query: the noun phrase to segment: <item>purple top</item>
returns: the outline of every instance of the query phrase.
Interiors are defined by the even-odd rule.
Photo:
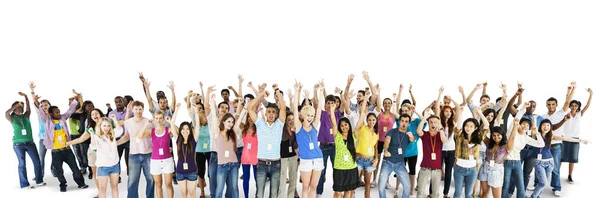
[[[195,151],[196,145],[197,144],[194,138],[190,136],[189,138],[191,138],[193,143],[191,145],[191,149],[188,150],[187,145],[182,143],[181,142],[181,146],[178,150],[178,159],[176,167],[176,173],[184,174],[196,172],[197,168],[195,160],[195,155],[196,155]],[[188,170],[184,170],[183,163],[186,162]]]
[[[318,141],[321,142],[332,143],[334,142],[334,138],[331,129],[331,121],[330,114],[326,111],[322,110],[322,112],[320,120],[320,126],[318,136]],[[336,122],[339,122],[339,120],[343,115],[341,111],[337,110],[335,112]]]
[[[162,135],[158,136],[155,131],[155,128],[152,128],[151,134],[152,140],[152,150],[151,159],[156,160],[162,160],[167,159],[172,157],[169,149],[170,141],[169,128],[165,126],[165,130]],[[161,151],[162,148],[162,153]]]
[[[54,148],[54,142],[53,144],[54,137],[54,133],[55,125],[52,118],[46,115],[43,110],[41,106],[39,106],[37,110],[38,116],[38,117],[44,124],[44,128],[46,129],[45,138],[43,139],[43,143],[46,148],[50,150]],[[68,125],[66,121],[71,115],[75,110],[78,103],[75,99],[71,104],[69,108],[65,113],[61,115],[59,124],[61,125],[65,132],[65,134],[70,134],[69,131]],[[67,139],[67,141],[71,141],[70,135],[66,135]]]
[[[505,144],[502,146],[498,147],[493,155],[493,157],[496,165],[497,164],[503,164],[508,154],[508,152]],[[486,161],[488,161],[488,162],[492,160],[492,157],[493,147],[486,149]]]

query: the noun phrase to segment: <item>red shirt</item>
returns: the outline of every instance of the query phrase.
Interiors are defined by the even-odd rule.
[[[424,134],[421,136],[423,152],[423,157],[421,165],[421,167],[426,168],[437,169],[441,169],[442,167],[442,148],[443,142],[442,144],[440,133],[438,133],[434,136],[432,137],[430,133],[428,131],[424,131]],[[432,153],[435,152],[435,160],[432,160]]]

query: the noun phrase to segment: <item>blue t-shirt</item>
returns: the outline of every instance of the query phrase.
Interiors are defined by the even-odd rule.
[[[300,158],[300,159],[307,160],[322,158],[323,156],[322,152],[319,147],[318,142],[318,133],[315,127],[311,123],[312,129],[312,130],[308,132],[303,128],[305,127],[300,127],[300,131],[296,133],[296,139],[298,146],[298,154]],[[313,149],[310,149],[309,143],[312,142],[313,144]]]
[[[417,143],[420,139],[417,133],[416,132],[418,126],[421,120],[420,118],[415,118],[415,120],[411,121],[407,127],[407,131],[411,132],[415,138],[415,142],[410,142],[404,154],[404,157],[410,157],[417,156],[418,154],[418,150]],[[400,128],[400,120],[396,118],[396,126]],[[427,122],[423,127],[424,130],[427,125]]]
[[[402,133],[397,129],[399,128],[394,128],[386,133],[386,139],[388,135],[391,139],[391,140],[388,147],[388,152],[390,152],[391,156],[389,157],[385,157],[384,155],[384,159],[389,161],[393,163],[404,162],[404,152],[405,153],[409,143],[410,143],[410,139],[406,133]],[[399,154],[398,149],[398,148],[402,148],[402,152],[403,154]]]

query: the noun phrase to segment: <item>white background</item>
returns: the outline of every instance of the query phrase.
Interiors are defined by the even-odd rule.
[[[457,85],[463,85],[467,94],[478,82],[489,81],[488,92],[494,99],[500,95],[499,82],[508,83],[509,94],[515,93],[517,81],[523,82],[525,88],[524,99],[538,101],[537,114],[547,113],[543,102],[550,96],[556,97],[562,105],[569,82],[576,80],[579,86],[574,98],[585,104],[588,95],[583,88],[591,87],[600,92],[595,73],[590,71],[600,63],[599,3],[594,1],[558,2],[551,1],[503,2],[462,1],[458,2],[425,1],[407,2],[380,1],[376,2],[352,1],[258,1],[247,2],[229,1],[191,2],[119,1],[84,2],[78,1],[5,1],[0,4],[0,55],[2,94],[1,103],[7,110],[12,102],[23,99],[16,92],[29,93],[27,83],[34,80],[38,86],[36,92],[65,111],[72,88],[83,93],[84,99],[93,101],[97,107],[105,110],[104,103],[112,103],[116,95],[130,95],[146,103],[137,73],[141,71],[151,80],[151,94],[164,89],[170,101],[170,92],[166,86],[169,80],[174,80],[179,103],[190,88],[198,92],[198,82],[203,80],[205,87],[216,84],[218,91],[230,84],[237,88],[237,74],[244,74],[244,93],[248,93],[246,82],[276,84],[285,89],[290,88],[295,78],[310,87],[323,78],[330,93],[335,86],[344,87],[348,73],[356,74],[353,89],[362,89],[367,85],[359,74],[368,69],[373,81],[381,83],[384,96],[389,97],[396,92],[400,83],[405,83],[404,99],[408,97],[408,84],[413,84],[419,111],[436,97],[438,88],[443,85],[453,98],[459,99]],[[19,190],[16,158],[11,148],[11,126],[4,120],[0,125],[5,132],[0,142],[4,149],[1,167],[5,174],[1,187],[9,193],[25,197],[44,196],[62,196],[71,197],[95,195],[96,189],[77,190],[70,174],[66,174],[69,184],[68,193],[60,193],[56,179],[47,174],[45,178],[48,186],[31,190]],[[592,182],[597,178],[593,152],[598,149],[598,143],[581,147],[580,162],[574,172],[575,185],[566,183],[566,165],[562,169],[563,197],[583,196],[593,192]],[[582,137],[594,141],[598,136],[591,130],[598,111],[598,104],[591,106],[581,123]],[[326,198],[332,194],[330,178],[325,189]],[[122,197],[126,195],[126,181],[119,185]],[[33,169],[28,159],[29,178],[33,178]],[[551,191],[546,187],[543,197],[551,196]],[[181,113],[179,121],[189,119],[185,113]],[[477,104],[480,92],[473,97]],[[48,152],[46,170],[51,159]],[[33,121],[33,129],[37,131],[37,123]],[[372,195],[377,197],[377,191],[372,189]]]

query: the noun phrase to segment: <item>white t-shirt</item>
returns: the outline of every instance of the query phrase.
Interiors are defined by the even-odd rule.
[[[538,140],[535,140],[524,133],[522,134],[517,133],[519,132],[515,132],[515,136],[513,149],[509,152],[507,156],[507,160],[521,160],[520,155],[520,151],[524,148],[526,144],[528,144],[535,147],[543,147],[544,143],[542,138],[538,138]],[[539,137],[541,137],[540,133],[539,135],[538,133]]]
[[[454,151],[456,149],[454,137],[454,133],[453,132],[451,136],[448,136],[449,132],[448,133],[448,128],[444,128],[445,133],[447,137],[447,139],[446,143],[443,144],[442,150],[445,151]]]
[[[142,131],[142,129],[144,126],[149,120],[148,118],[143,118],[139,121],[135,121],[135,118],[131,118],[133,119],[126,120],[124,124],[126,133],[130,134],[130,154],[148,154],[152,153],[152,143],[151,138],[150,136],[146,138],[140,139],[137,138],[138,133]],[[143,130],[147,130],[151,128],[146,128],[148,129],[143,129]]]
[[[581,112],[576,112],[575,116],[571,117],[571,119],[570,119],[564,123],[562,127],[564,131],[564,136],[567,137],[572,137],[579,138],[580,136],[580,126]]]

